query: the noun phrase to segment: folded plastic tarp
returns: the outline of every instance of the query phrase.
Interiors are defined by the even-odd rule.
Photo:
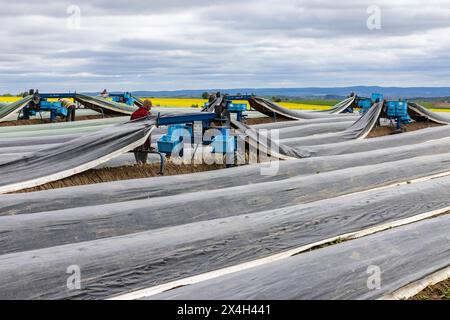
[[[300,146],[317,145],[328,143],[334,143],[349,140],[360,139],[364,139],[376,125],[383,107],[383,102],[376,104],[355,122],[345,130],[331,133],[320,134],[296,138],[284,139],[277,142],[266,134],[262,134],[262,136],[267,137],[263,139],[256,129],[247,126],[237,121],[232,121],[233,126],[241,132],[245,133],[252,141],[258,142],[258,148],[261,148],[261,141],[265,139],[269,140],[268,147],[271,153],[271,155],[280,159],[286,159],[282,156],[286,156],[292,158],[301,158],[310,156],[308,152],[303,152]],[[274,152],[274,150],[278,150],[278,152]]]
[[[102,298],[171,281],[272,255],[279,252],[338,236],[345,233],[410,217],[448,206],[447,191],[450,185],[449,177],[415,184],[335,198],[288,208],[260,211],[251,215],[243,213],[229,217],[186,224],[182,221],[175,223],[173,227],[151,230],[124,236],[14,253],[0,256],[0,299],[25,299]],[[417,270],[423,271],[425,253],[429,272],[442,266],[442,259],[449,263],[447,232],[449,227],[446,221],[440,221],[422,233],[410,229],[404,233],[397,233],[397,228],[393,237],[387,237],[385,233],[363,239],[364,245],[359,248],[357,240],[348,242],[344,247],[351,245],[351,249],[340,251],[341,245],[315,251],[314,255],[324,255],[324,259],[311,258],[311,266],[303,264],[292,266],[287,270],[276,270],[273,274],[254,281],[259,269],[250,269],[251,276],[223,282],[217,288],[223,285],[237,286],[244,281],[246,285],[241,288],[243,295],[261,292],[252,288],[261,284],[274,299],[285,297],[279,292],[308,292],[318,298],[335,298],[335,294],[349,294],[355,291],[342,289],[352,287],[359,278],[351,275],[355,270],[349,262],[361,263],[365,271],[374,261],[381,262],[382,271],[394,270],[396,279],[416,275],[400,266],[411,266],[412,261],[417,262]],[[66,269],[75,264],[82,270],[82,290],[68,290]],[[389,253],[383,260],[373,255],[371,243],[378,247],[376,238],[383,240],[384,252]],[[67,224],[56,221],[46,229],[59,229],[62,235]],[[269,290],[271,278],[275,284],[281,280],[279,290]],[[403,243],[402,247],[394,248],[388,244],[397,238],[398,243]],[[196,285],[187,287],[192,297],[197,297],[198,293],[194,295]],[[295,281],[296,274],[305,274],[304,282]],[[228,298],[233,291],[224,290],[222,298]],[[204,292],[218,293],[206,282],[208,286]],[[0,225],[5,221],[13,221],[8,217],[2,217]],[[321,288],[315,280],[323,282],[326,286]],[[297,256],[308,258],[311,252]],[[290,260],[284,260],[277,265],[285,265]],[[183,294],[183,291],[175,290],[174,295]],[[97,228],[97,232],[108,232],[102,228]],[[340,269],[346,275],[335,273]],[[355,288],[366,284],[365,280]],[[165,294],[157,298],[170,297]],[[357,254],[352,256],[353,248]],[[102,223],[99,215],[97,222]],[[402,234],[409,234],[406,239]],[[24,220],[16,226],[28,221]]]
[[[92,133],[72,140],[67,144],[59,144],[54,147],[41,150],[14,161],[4,163],[0,165],[0,193],[11,192],[35,186],[67,177],[94,167],[113,158],[118,155],[125,153],[143,144],[155,127],[155,120],[143,120],[124,123],[109,127],[98,132]]]
[[[410,102],[408,104],[408,110],[409,114],[413,119],[418,120],[427,119],[427,120],[441,124],[449,124],[450,122],[450,115],[445,116],[447,115],[441,113],[437,113],[430,111],[426,108],[416,103]]]
[[[340,117],[349,120],[356,119],[358,117],[351,114],[337,114],[334,112],[330,113],[328,112],[312,112],[293,110],[283,107],[267,99],[258,97],[254,97],[249,100],[250,106],[254,109],[270,117],[276,118],[277,117],[285,118],[293,120],[307,119],[311,119],[335,117]],[[349,100],[342,107],[346,107],[342,110],[344,110],[353,103],[354,97]]]
[[[176,289],[153,297],[153,299],[210,300],[284,299],[289,300],[314,299],[365,299],[376,299],[393,292],[413,282],[417,281],[450,265],[450,240],[448,233],[450,226],[450,215],[444,216],[397,228],[341,244],[303,254],[208,281]]]
[[[345,112],[346,110],[354,104],[356,97],[357,96],[351,96],[341,101],[331,108],[326,110],[320,110],[316,112],[321,112],[333,114],[337,114]]]
[[[136,106],[130,106],[126,104],[112,101],[106,99],[101,97],[94,97],[81,94],[75,94],[75,100],[84,106],[96,110],[100,110],[103,114],[118,115],[130,115],[136,110],[137,110]]]
[[[29,96],[15,102],[7,104],[0,106],[0,122],[3,121],[8,120],[12,115],[17,113],[23,108],[27,105],[28,105],[32,98],[33,97]]]
[[[258,153],[261,151],[265,153],[265,155],[280,159],[286,160],[298,158],[302,158],[302,152],[297,150],[291,147],[287,147],[276,142],[276,141],[266,134],[261,134],[256,130],[238,121],[231,120],[231,126],[236,129],[238,135],[242,137],[246,137],[246,141],[253,149],[258,151]]]
[[[383,108],[383,102],[376,104],[367,112],[362,116],[352,125],[343,131],[332,133],[327,133],[304,137],[298,137],[280,140],[280,143],[286,147],[293,147],[317,145],[323,144],[334,143],[351,140],[366,138],[377,124],[380,115]],[[299,152],[304,156],[305,156],[303,152]]]

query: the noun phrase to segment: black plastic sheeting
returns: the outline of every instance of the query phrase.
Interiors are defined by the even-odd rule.
[[[22,147],[26,148],[31,147],[38,145],[44,145],[57,144],[67,142],[76,138],[80,136],[80,134],[64,134],[66,135],[46,136],[39,136],[25,137],[27,138],[22,137],[12,138],[2,138],[0,142],[0,153],[6,153],[3,148],[11,148],[13,147],[18,148]]]
[[[183,287],[152,297],[154,299],[240,300],[255,299],[259,300],[274,299],[298,300],[305,299],[365,299],[377,299],[438,271],[450,265],[450,215],[440,217],[412,224],[337,245],[296,256],[283,260],[196,284]],[[380,270],[380,287],[372,286],[370,277]]]
[[[343,131],[332,133],[317,134],[317,135],[302,137],[297,137],[281,140],[280,143],[287,147],[290,146],[300,146],[304,147],[306,146],[326,144],[358,139],[365,139],[367,136],[377,124],[381,112],[383,108],[383,103],[376,104],[350,127]]]
[[[28,105],[32,98],[33,97],[29,96],[15,102],[6,104],[2,104],[0,107],[0,122],[6,120],[11,114],[19,112],[19,111],[27,105]]]
[[[317,112],[321,112],[333,114],[337,114],[345,112],[345,111],[355,103],[356,97],[357,96],[351,96],[341,101],[331,108],[330,109],[317,111]]]
[[[309,153],[302,150],[303,146],[318,145],[328,143],[335,143],[349,140],[364,139],[376,125],[383,107],[383,102],[376,104],[366,113],[350,126],[344,130],[331,133],[315,134],[298,138],[293,138],[282,140],[279,142],[275,142],[274,140],[270,140],[268,144],[271,155],[283,159],[282,155],[293,158],[301,158],[308,157]],[[232,121],[232,124],[242,132],[249,136],[252,141],[257,142],[256,148],[259,148],[261,143],[261,137],[258,133],[257,129],[249,127],[236,121]],[[308,130],[302,130],[307,134]],[[293,126],[289,128],[293,131]],[[278,150],[275,154],[274,150]],[[295,148],[295,147],[300,146],[302,147]]]
[[[266,182],[279,181],[285,179],[328,172],[336,170],[392,162],[392,168],[397,163],[392,161],[409,159],[422,156],[429,156],[450,153],[450,136],[422,143],[342,155],[285,161],[279,162],[278,173],[271,175],[263,175],[261,170],[269,168],[269,164],[258,164],[206,172],[192,174],[129,180],[51,190],[29,193],[0,195],[0,215],[10,215],[57,210],[79,207],[153,198],[187,193],[249,185]]]
[[[410,102],[408,104],[408,111],[411,117],[415,120],[421,120],[425,119],[434,122],[442,124],[449,124],[450,122],[450,115],[446,115],[439,113],[437,113],[430,111],[426,108],[416,103]]]
[[[292,110],[281,106],[267,99],[258,97],[254,97],[249,100],[250,106],[254,109],[268,116],[276,119],[278,117],[285,118],[293,120],[327,118],[331,117],[335,118],[338,117],[349,120],[354,120],[358,117],[350,114],[337,114],[333,111],[330,113],[323,112],[305,111]],[[351,98],[345,100],[346,102],[344,106],[339,106],[344,110],[354,103],[354,97]]]
[[[0,195],[0,280],[0,298],[8,299],[67,298],[89,299],[106,297],[234,265],[335,236],[449,206],[448,192],[450,177],[380,190],[371,189],[437,174],[448,173],[450,160],[448,139],[450,128],[444,127],[390,137],[337,143],[327,146],[289,147],[289,151],[309,156],[338,153],[343,155],[280,162],[280,172],[274,176],[263,176],[260,171],[264,164],[185,176],[144,179],[63,189],[20,195]],[[431,258],[417,248],[410,248],[408,240],[394,249],[409,253],[404,257],[388,257],[382,266],[392,265],[390,279],[397,279],[402,285],[434,270],[449,260],[448,243],[440,232],[435,235],[416,233],[427,245],[433,245]],[[152,121],[141,121],[112,127],[91,135],[91,139],[79,143],[95,161],[115,153],[110,145],[117,145],[117,136],[109,145],[106,135],[123,133],[123,150],[132,147],[128,142],[144,139],[154,127]],[[307,275],[320,279],[331,298],[371,296],[352,294],[360,289],[354,282],[360,279],[346,268],[334,274],[338,266],[346,265],[341,253],[330,255],[336,259],[323,266],[326,272],[305,268]],[[281,282],[278,291],[276,282],[265,284],[273,298],[291,297],[302,298],[297,286],[289,285],[290,273],[301,275],[291,264],[289,272],[280,272],[281,263],[273,272]],[[67,268],[74,265],[81,267],[82,290],[67,290]],[[58,155],[55,148],[51,159],[61,159],[73,174],[73,163],[86,165],[89,159],[70,158],[72,151]],[[216,288],[215,294],[265,295],[263,290],[252,290],[259,284],[255,282],[243,289],[226,292]],[[38,165],[49,148],[38,157],[39,152],[29,156],[32,166],[28,167],[25,158],[21,168],[35,174],[41,170]],[[354,124],[354,134],[358,135],[372,125],[372,118]],[[409,265],[412,258],[420,260],[415,273],[403,272],[402,263]],[[50,160],[44,167],[47,171],[46,180],[55,172],[65,172],[61,167],[53,168],[47,164],[59,161]],[[371,254],[377,258],[380,251],[374,249],[357,261],[362,264],[371,262]],[[380,249],[388,250],[383,236],[400,229],[379,233]],[[254,129],[236,125],[242,131],[254,136]],[[190,286],[166,294],[179,294],[196,287]],[[320,298],[328,298],[326,292],[310,290]],[[339,281],[344,282],[339,291],[329,289]],[[1,173],[11,180],[22,170],[11,173]],[[351,241],[345,244],[316,251],[322,252],[357,242]],[[240,284],[224,282],[233,289]],[[341,290],[347,286],[356,290]],[[106,140],[98,141],[99,134]],[[378,107],[371,110],[378,113]],[[392,285],[385,292],[391,292]]]
[[[171,227],[152,230],[125,236],[14,253],[0,256],[0,299],[52,299],[75,298],[83,299],[104,298],[129,291],[147,287],[268,256],[276,253],[372,226],[436,210],[449,205],[448,194],[450,177],[415,184],[334,198],[303,205],[258,212],[254,214],[240,214],[215,220],[212,216],[207,220],[183,225],[183,221],[175,221]],[[215,289],[206,281],[204,291],[213,299],[220,293],[222,298],[242,298],[232,290],[219,290],[225,285],[230,287],[246,284],[240,289],[244,298],[262,291],[253,290],[254,286],[264,285],[271,299],[295,298],[299,296],[285,296],[282,292],[305,292],[317,298],[337,298],[334,294],[350,295],[358,290],[344,290],[354,286],[359,277],[348,260],[354,250],[359,254],[358,259],[351,261],[366,266],[375,263],[381,265],[385,278],[390,270],[392,278],[415,280],[415,276],[424,274],[449,264],[448,219],[434,223],[424,232],[411,231],[414,225],[407,232],[397,229],[363,239],[301,255],[293,259],[306,259],[312,264],[290,264],[287,260],[280,262],[271,277],[266,277],[264,281],[252,281],[261,269],[249,270],[251,277],[246,273],[239,273],[237,281],[224,281]],[[82,278],[82,290],[68,290],[66,286],[67,277],[66,270],[72,264],[80,267]],[[192,298],[201,296],[197,286],[186,287]],[[290,275],[305,274],[304,282],[299,282]],[[374,248],[382,248],[386,256],[374,255]],[[414,261],[416,273],[404,269]],[[64,229],[66,225],[55,223],[51,229]],[[279,291],[270,286],[270,279],[279,286]],[[186,296],[178,288],[171,293]],[[281,270],[277,268],[287,264],[291,267]],[[156,298],[169,298],[170,292]],[[316,279],[320,279],[320,285],[316,285]]]
[[[381,164],[337,170],[316,175],[300,176],[282,180],[221,189],[153,198],[150,202],[148,199],[94,206],[75,208],[7,217],[3,217],[0,226],[0,254],[34,249],[135,233],[153,229],[169,227],[178,224],[186,224],[210,219],[254,213],[260,211],[286,207],[377,188],[431,175],[449,172],[450,153],[438,155],[427,156]]]
[[[100,112],[105,114],[112,115],[131,115],[138,108],[135,106],[130,106],[126,104],[122,103],[115,102],[101,97],[96,97],[80,94],[76,94],[74,100],[86,107]]]
[[[377,138],[353,140],[334,143],[329,143],[312,146],[306,146],[298,147],[296,143],[292,142],[295,149],[299,149],[303,156],[307,157],[339,155],[351,153],[368,151],[385,148],[396,147],[419,144],[428,141],[450,136],[450,126],[429,128],[412,132],[403,133],[398,135],[385,136]]]
[[[344,122],[330,123],[322,124],[324,123],[312,124],[303,124],[295,126],[290,126],[283,128],[278,129],[279,131],[279,135],[280,139],[285,139],[292,138],[303,137],[320,134],[341,132],[344,131],[353,125],[354,122],[350,121],[351,122],[346,121]]]
[[[253,150],[257,151],[260,155],[260,151],[272,157],[285,160],[289,159],[298,158],[302,158],[303,156],[302,152],[291,147],[285,146],[275,141],[272,137],[265,134],[260,134],[259,131],[252,128],[240,122],[231,119],[231,126],[235,129],[237,134],[242,137],[245,137],[245,140],[248,145],[252,146]]]
[[[68,144],[59,145],[34,152],[19,159],[0,164],[0,193],[11,192],[35,186],[67,177],[94,167],[101,163],[110,159],[109,157],[116,153],[121,154],[131,150],[143,143],[147,138],[155,127],[155,120],[147,120],[146,119],[117,125],[74,139]]]
[[[94,110],[104,114],[113,115],[129,115],[136,110],[137,110],[136,106],[130,106],[126,104],[114,102],[104,98],[100,97],[94,97],[81,94],[75,94],[74,100],[86,107]],[[0,121],[4,120],[12,114],[18,112],[22,109],[27,106],[32,99],[31,95],[12,103],[6,104],[2,104],[0,107]],[[138,105],[142,104],[142,101],[136,100]]]

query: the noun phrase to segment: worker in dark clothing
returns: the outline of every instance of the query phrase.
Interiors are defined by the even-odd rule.
[[[148,155],[148,151],[151,151],[151,134],[149,137],[143,145],[133,150],[137,164],[145,164],[147,161]],[[150,100],[146,100],[142,103],[144,104],[137,109],[131,116],[131,120],[135,120],[148,117],[151,113],[152,104]]]

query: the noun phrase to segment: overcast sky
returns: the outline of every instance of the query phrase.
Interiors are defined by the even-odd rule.
[[[395,86],[450,86],[450,0],[375,0],[371,1],[303,0],[201,0],[95,1],[76,0],[70,1],[0,0],[0,92],[20,92],[33,87],[45,91],[76,90],[80,91],[115,90],[157,90],[256,87],[290,87],[372,85]],[[377,20],[377,12],[373,5],[379,7],[381,20]]]

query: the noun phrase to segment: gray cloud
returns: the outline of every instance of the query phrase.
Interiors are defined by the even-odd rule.
[[[443,0],[429,0],[425,4],[420,0],[376,1],[287,0],[209,1],[204,0],[184,1],[157,0],[147,1],[129,0],[125,2],[100,0],[46,1],[17,0],[10,3],[0,0],[2,10],[0,21],[0,38],[3,44],[0,53],[0,92],[16,92],[35,87],[45,90],[98,90],[105,87],[114,90],[205,88],[212,87],[338,86],[364,84],[371,85],[450,85],[449,72],[450,32],[450,2]],[[367,30],[367,7],[374,4],[381,8],[381,30]],[[78,5],[81,10],[81,30],[67,29],[68,5]]]

